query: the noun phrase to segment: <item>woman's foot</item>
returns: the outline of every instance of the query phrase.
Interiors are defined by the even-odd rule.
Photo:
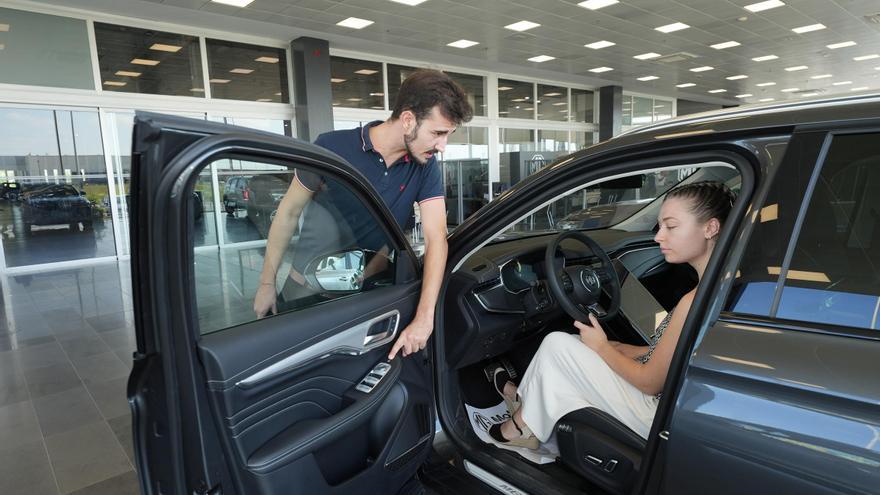
[[[539,446],[539,441],[533,434],[529,428],[525,425],[521,428],[516,422],[515,418],[513,418],[503,423],[494,424],[489,430],[490,436],[498,442],[513,446],[527,448],[535,451]]]
[[[493,373],[493,383],[498,394],[502,397],[506,404],[511,417],[518,409],[520,404],[517,400],[517,386],[511,381],[508,373],[504,367],[498,367]]]

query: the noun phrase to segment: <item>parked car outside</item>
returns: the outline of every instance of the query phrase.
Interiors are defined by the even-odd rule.
[[[245,183],[243,191],[246,195],[245,205],[247,217],[258,230],[262,238],[267,238],[269,229],[274,218],[279,204],[289,187],[289,179],[280,174],[260,174],[238,180],[237,184]]]
[[[388,361],[389,348],[419,310],[421,263],[373,186],[336,155],[307,142],[193,119],[138,113],[133,152],[141,155],[139,209],[156,213],[135,218],[132,269],[138,347],[128,388],[138,474],[145,494],[205,492],[258,495],[288,494],[293,486],[307,494],[405,493],[422,484],[441,493],[487,490],[513,494],[876,493],[880,482],[880,316],[880,95],[746,107],[655,123],[583,150],[533,174],[464,221],[448,238],[448,258],[428,349]],[[328,209],[339,230],[366,231],[384,255],[364,270],[382,281],[353,290],[316,292],[300,283],[303,305],[258,320],[250,310],[251,294],[232,302],[231,295],[242,283],[217,291],[217,275],[192,262],[195,246],[180,246],[187,231],[169,232],[167,221],[184,208],[182,185],[193,184],[201,169],[229,152],[252,160],[289,156],[288,168],[318,173],[329,187],[364,208],[357,225]],[[669,187],[704,180],[725,183],[737,193],[682,328],[647,438],[597,408],[586,407],[563,416],[554,427],[557,448],[534,462],[480,438],[489,425],[507,420],[508,411],[486,416],[473,411],[504,404],[483,371],[501,362],[523,373],[544,337],[554,331],[574,332],[572,319],[584,320],[587,306],[600,315],[609,340],[645,347],[655,327],[698,282],[691,266],[668,263],[654,239],[661,204]],[[659,187],[625,219],[594,228],[561,229],[553,222],[526,222],[535,212],[564,211],[590,190],[604,192],[623,177]],[[342,236],[335,253],[361,247],[359,237]],[[315,198],[332,207],[332,194]],[[290,271],[289,279],[315,276]],[[574,244],[574,233],[592,241]]]
[[[69,184],[51,184],[32,188],[21,195],[22,220],[26,234],[30,234],[34,225],[38,226],[67,224],[72,231],[79,231],[81,223],[83,230],[91,230],[93,223],[93,205],[85,196],[85,192]]]

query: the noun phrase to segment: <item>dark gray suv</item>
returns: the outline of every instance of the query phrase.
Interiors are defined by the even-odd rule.
[[[738,109],[668,121],[631,132],[558,161],[527,178],[469,218],[449,236],[449,256],[429,347],[418,354],[387,361],[388,348],[417,311],[422,263],[372,186],[340,157],[303,141],[213,123],[151,114],[137,115],[134,136],[137,217],[132,228],[132,265],[138,345],[128,389],[132,409],[135,453],[143,493],[257,494],[419,493],[423,486],[440,493],[877,493],[880,486],[880,271],[880,96],[849,98]],[[721,181],[738,193],[681,332],[651,431],[645,439],[602,411],[588,408],[570,413],[556,424],[556,449],[538,464],[482,440],[480,429],[505,418],[474,415],[500,401],[482,371],[499,362],[522,374],[544,335],[557,330],[572,332],[566,284],[547,284],[562,265],[602,271],[598,310],[620,308],[603,324],[611,339],[643,346],[657,323],[697,281],[689,266],[667,264],[653,239],[660,204],[671,187],[699,179]],[[323,178],[313,202],[320,203],[330,248],[307,266],[352,252],[371,259],[383,255],[378,281],[338,290],[309,284],[315,273],[302,269],[309,295],[275,316],[256,320],[250,309],[261,261],[238,255],[242,274],[217,281],[202,251],[195,253],[184,201],[204,166],[229,156],[288,167],[290,180],[305,170]],[[596,223],[557,227],[547,213],[588,209],[591,201],[612,206],[616,197],[644,201],[625,215],[605,215]],[[333,207],[334,193],[364,206],[355,227]],[[561,243],[573,228],[588,236],[597,246]],[[371,233],[368,240],[345,234],[360,228]]]

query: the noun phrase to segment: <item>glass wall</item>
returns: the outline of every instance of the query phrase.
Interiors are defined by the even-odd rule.
[[[538,98],[536,102],[538,106],[538,111],[537,116],[538,120],[569,121],[568,98],[568,89],[563,87],[538,84]]]
[[[98,112],[17,108],[0,108],[0,181],[0,199],[4,206],[0,211],[3,247],[8,267],[111,256],[116,254],[108,194],[109,190]]]
[[[594,123],[594,95],[593,91],[571,88],[571,121],[585,123]]]
[[[457,226],[489,201],[489,170],[488,129],[484,127],[462,127],[452,134],[448,142],[445,152],[440,155],[439,164],[443,170],[447,210],[447,225]]]
[[[670,100],[665,100],[646,97],[628,95],[624,94],[622,104],[622,125],[625,130],[630,128],[648,124],[671,118],[673,117],[673,102]]]
[[[103,90],[164,95],[205,97],[199,38],[192,36],[95,22],[94,27]]]
[[[331,82],[333,106],[353,108],[372,109],[384,110],[384,89],[382,63],[332,56],[331,61]]]
[[[499,117],[504,118],[534,119],[534,83],[529,83],[504,79],[498,79],[498,111]]]
[[[209,79],[212,98],[265,102],[286,103],[290,102],[287,68],[284,49],[253,45],[213,39],[206,39]]]

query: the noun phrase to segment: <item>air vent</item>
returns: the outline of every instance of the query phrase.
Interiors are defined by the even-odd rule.
[[[696,59],[698,56],[694,54],[686,52],[679,52],[654,59],[656,61],[668,63],[673,63]]]
[[[865,20],[871,23],[880,25],[880,12],[877,12],[879,13],[869,14],[864,16]]]

